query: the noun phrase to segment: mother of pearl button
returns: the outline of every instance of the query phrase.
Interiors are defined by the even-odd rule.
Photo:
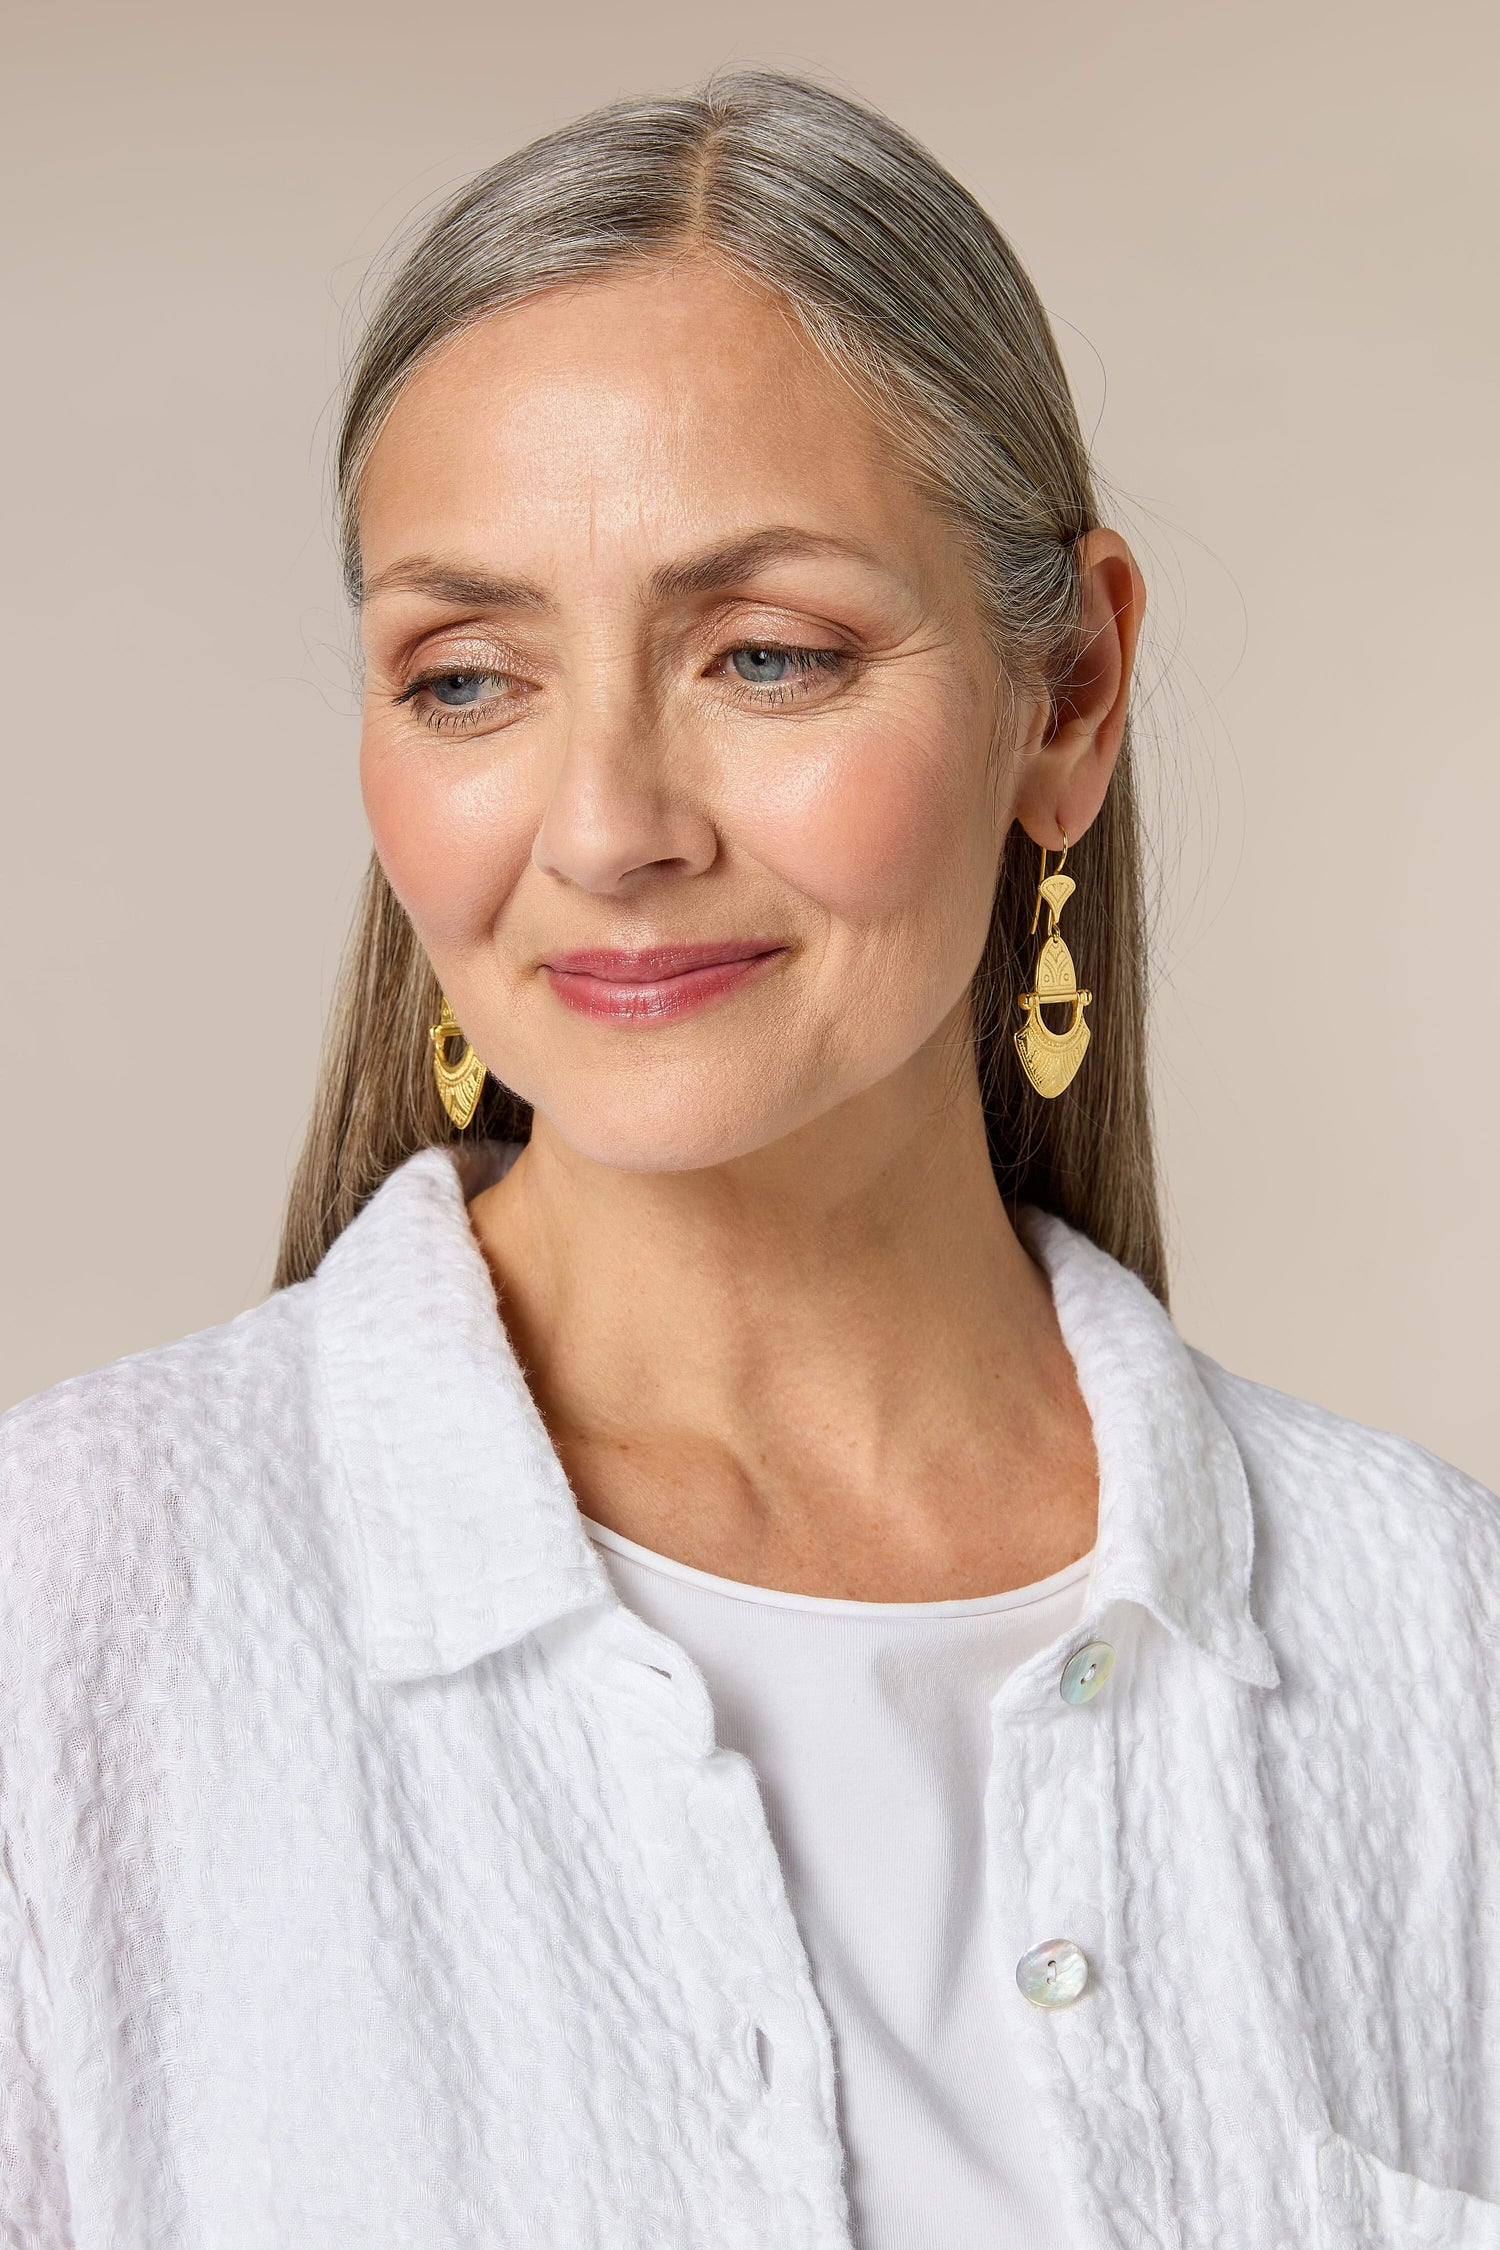
[[[1072,2004],[1082,1995],[1088,1980],[1088,1962],[1078,1945],[1064,1939],[1052,1939],[1034,1946],[1021,1956],[1016,1968],[1016,1978],[1021,1993],[1036,2006],[1058,2008]]]

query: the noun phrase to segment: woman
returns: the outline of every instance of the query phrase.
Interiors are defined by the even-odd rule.
[[[5,1845],[0,2217],[26,2249],[349,2244],[970,2250],[971,2245],[1500,2245],[1500,1852],[1493,1813],[1500,1523],[1492,1498],[1420,1450],[1231,1377],[1183,1345],[1168,1320],[1144,1076],[1142,935],[1127,713],[1143,583],[1124,541],[1100,524],[1084,446],[1043,311],[1004,240],[936,163],[884,120],[799,81],[759,74],[589,117],[484,174],[440,216],[391,283],[353,368],[339,454],[348,572],[365,650],[363,786],[376,848],[270,1301],[222,1328],[60,1386],[7,1418],[0,1829]]]

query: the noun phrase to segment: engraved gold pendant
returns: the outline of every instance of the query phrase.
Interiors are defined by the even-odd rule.
[[[1037,960],[1033,990],[1019,996],[1019,1005],[1026,1020],[1014,1036],[1022,1067],[1038,1094],[1051,1100],[1062,1093],[1076,1074],[1091,1036],[1082,1011],[1093,1000],[1091,991],[1077,987],[1074,964],[1067,945],[1058,932],[1058,914],[1076,889],[1075,882],[1062,872],[1067,853],[1066,832],[1057,868],[1048,876],[1046,848],[1042,852],[1041,873],[1031,934],[1035,935],[1044,901],[1048,908],[1048,929]],[[1071,1004],[1071,1017],[1065,1031],[1050,1030],[1042,1015],[1043,1006]]]
[[[460,1131],[472,1121],[485,1082],[486,1068],[471,1046],[467,1043],[445,997],[441,996],[440,1020],[428,1028],[434,1051],[434,1075],[437,1089],[447,1115]],[[455,1040],[462,1042],[461,1051],[455,1062],[448,1059],[448,1045]]]

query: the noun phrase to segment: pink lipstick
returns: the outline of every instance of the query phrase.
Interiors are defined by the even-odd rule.
[[[654,1022],[686,1014],[745,987],[784,955],[786,947],[764,938],[624,949],[584,949],[550,954],[540,965],[554,993],[575,1013],[611,1023]]]

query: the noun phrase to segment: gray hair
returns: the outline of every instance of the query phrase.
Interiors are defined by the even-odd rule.
[[[1050,693],[1075,657],[1081,605],[1073,544],[1100,521],[1086,444],[1045,310],[1012,248],[976,201],[931,155],[887,118],[825,87],[775,72],[718,76],[697,95],[616,102],[536,141],[472,179],[427,225],[377,302],[349,374],[336,460],[342,553],[350,598],[361,596],[358,510],[361,475],[387,416],[418,365],[476,320],[551,288],[693,251],[714,255],[778,299],[890,430],[908,467],[964,537],[1005,681]],[[996,1175],[1008,1199],[1036,1201],[1080,1226],[1165,1296],[1165,1268],[1146,1085],[1140,864],[1128,737],[1101,817],[1069,863],[1079,882],[1068,934],[1096,996],[1090,1057],[1066,1096],[1043,1104],[1024,1085],[1011,1044],[1036,882],[1035,849],[1014,828],[1001,858],[989,944],[973,987],[974,1038]],[[416,1147],[456,1137],[431,1089],[425,1026],[436,1012],[436,981],[373,861],[325,1051],[322,1081],[289,1210],[278,1280],[300,1278],[394,1164]],[[492,1082],[470,1133],[525,1137],[526,1107]]]

